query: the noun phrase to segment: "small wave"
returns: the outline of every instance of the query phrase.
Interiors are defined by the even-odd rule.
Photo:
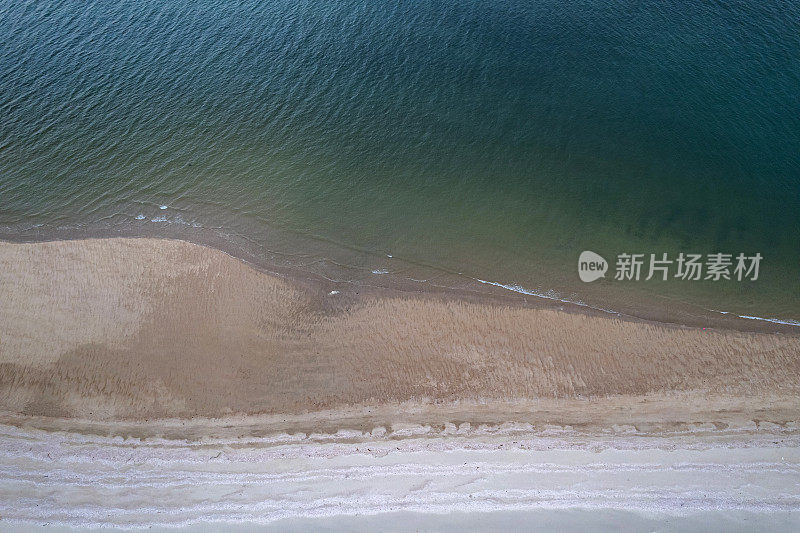
[[[200,228],[204,226],[196,222],[188,222],[183,219],[180,215],[177,215],[170,220],[166,215],[162,215],[150,219],[150,222],[157,223],[178,224],[188,226],[195,228]],[[142,214],[140,214],[135,217],[136,220],[144,220],[147,218]]]
[[[388,270],[382,269],[375,269],[377,270],[372,270],[372,273],[375,274],[388,274],[389,272]]]
[[[559,299],[555,298],[531,291],[519,285],[513,284],[505,284],[498,282],[489,281],[476,278],[475,279],[481,283],[495,286],[499,287],[515,292],[528,295],[542,297],[550,299]]]
[[[589,305],[579,300],[572,300],[560,297],[555,291],[539,292],[532,291],[516,284],[505,284],[498,282],[489,281],[476,278],[472,278],[478,282],[503,288],[518,293],[537,297],[561,302],[580,306],[612,314],[619,315],[619,312]]]
[[[739,315],[739,317],[745,319],[766,321],[768,322],[787,325],[796,326],[800,326],[800,321],[790,320],[785,320],[772,318],[754,317],[756,316]]]
[[[800,321],[793,320],[789,319],[767,318],[747,315],[740,315],[727,311],[712,310],[711,311],[726,315],[732,315],[744,319],[762,321],[779,324],[800,327]]]

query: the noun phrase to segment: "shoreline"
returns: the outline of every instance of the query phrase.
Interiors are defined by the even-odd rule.
[[[781,333],[800,337],[800,323],[789,319],[755,316],[683,303],[679,305],[680,311],[639,308],[640,314],[632,314],[564,297],[538,293],[509,282],[486,280],[443,270],[439,273],[460,278],[460,285],[443,284],[399,276],[390,271],[373,271],[370,279],[337,280],[303,266],[282,264],[264,257],[261,252],[247,247],[245,239],[237,243],[232,236],[216,232],[208,228],[199,227],[186,234],[182,228],[162,228],[161,232],[141,232],[135,229],[128,231],[71,231],[60,235],[49,231],[47,235],[41,236],[0,233],[0,244],[36,244],[56,242],[78,242],[90,240],[108,240],[125,239],[134,240],[175,241],[192,244],[223,253],[264,274],[279,277],[287,282],[307,287],[367,294],[378,297],[395,294],[406,294],[450,298],[473,302],[534,308],[545,308],[617,318],[622,320],[677,327],[719,329],[746,332]],[[434,272],[441,269],[428,265],[416,265]],[[284,253],[266,250],[267,254],[278,256]]]
[[[688,395],[701,406],[710,390],[741,403],[753,413],[764,409],[773,395],[789,402],[791,413],[782,423],[799,413],[800,336],[781,333],[757,333],[717,329],[702,329],[607,316],[546,305],[521,305],[510,300],[359,287],[350,292],[315,278],[290,279],[283,272],[267,273],[220,250],[179,240],[122,238],[58,241],[30,244],[0,243],[5,305],[0,310],[4,330],[0,334],[0,410],[32,417],[85,418],[101,421],[298,413],[341,409],[353,405],[396,406],[411,401],[435,406],[460,402],[569,401],[596,402],[604,398],[645,398],[649,395]],[[723,403],[714,408],[720,413],[730,408]]]

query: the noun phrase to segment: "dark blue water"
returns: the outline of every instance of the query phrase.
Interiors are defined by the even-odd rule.
[[[408,1],[242,2],[0,2],[0,230],[6,238],[48,238],[92,234],[178,235],[190,239],[209,232],[270,261],[294,263],[335,278],[377,283],[373,271],[456,286],[479,279],[523,287],[528,291],[632,312],[686,303],[748,315],[800,320],[800,4],[787,2]],[[577,255],[588,248],[613,261],[617,253],[761,253],[764,257],[757,282],[579,282]]]

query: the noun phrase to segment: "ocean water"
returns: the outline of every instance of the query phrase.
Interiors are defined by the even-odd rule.
[[[660,316],[679,321],[704,309],[789,321],[800,320],[800,7],[794,2],[725,1],[439,1],[200,1],[193,2],[121,1],[0,2],[0,237],[27,240],[93,235],[161,235],[221,243],[263,262],[307,269],[336,280],[375,284],[393,281],[483,289],[508,288],[646,317]],[[761,253],[760,275],[757,281],[614,280],[614,264],[617,254]],[[578,256],[584,249],[598,252],[612,264],[605,279],[583,284],[578,277]]]

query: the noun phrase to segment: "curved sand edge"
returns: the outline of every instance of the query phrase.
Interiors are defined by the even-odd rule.
[[[581,411],[594,402],[608,407],[607,414],[636,402],[638,416],[647,419],[641,398],[664,397],[689,413],[725,412],[728,401],[742,417],[783,422],[800,419],[800,338],[788,335],[684,328],[542,309],[515,308],[422,294],[384,295],[330,294],[319,286],[296,284],[256,270],[221,251],[181,241],[144,239],[94,239],[26,244],[0,243],[0,411],[29,416],[101,420],[230,416],[236,414],[296,414],[366,405],[402,412],[403,401],[429,405],[474,402],[502,406],[508,402],[562,402],[553,412]],[[500,409],[510,421],[523,419],[533,411]],[[705,405],[707,392],[713,392],[722,402]]]

